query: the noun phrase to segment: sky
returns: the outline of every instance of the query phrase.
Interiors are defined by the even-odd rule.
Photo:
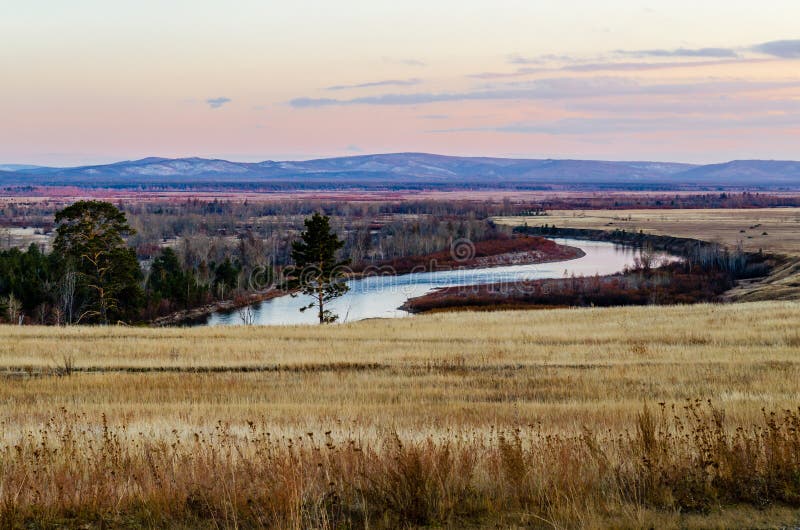
[[[563,3],[550,0],[157,0],[0,0],[0,163],[80,165],[156,156],[201,156],[243,161],[280,160],[408,151],[481,156],[675,161],[705,163],[742,159],[800,159],[800,3],[796,0],[572,0]]]

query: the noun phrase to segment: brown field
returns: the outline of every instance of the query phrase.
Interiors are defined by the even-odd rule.
[[[420,200],[445,201],[501,201],[505,199],[518,203],[523,202],[537,202],[556,199],[565,200],[605,198],[617,196],[626,197],[648,197],[654,194],[647,192],[581,192],[559,191],[491,190],[482,191],[464,190],[451,191],[419,190],[374,191],[368,190],[296,190],[270,191],[225,189],[197,190],[188,191],[92,189],[72,187],[39,187],[32,190],[6,191],[0,199],[0,205],[20,205],[45,204],[57,207],[63,207],[79,200],[105,200],[116,203],[120,201],[136,203],[153,202],[180,202],[186,200],[240,202],[304,201],[311,200],[354,202],[364,201],[373,202]],[[795,198],[799,193],[770,193],[774,196]],[[670,195],[693,195],[697,192],[679,192]]]
[[[700,239],[734,246],[741,243],[744,249],[750,251],[762,250],[800,257],[800,208],[770,208],[762,209],[620,210],[549,210],[546,216],[526,217],[507,217],[495,218],[498,223],[512,225],[521,225],[526,222],[531,226],[538,226],[545,223],[565,228],[585,228],[611,230],[620,229],[657,234]]]
[[[800,304],[792,301],[748,304],[447,314],[323,327],[189,328],[185,329],[0,327],[0,403],[0,519],[6,526],[269,527],[523,526],[528,527],[770,527],[800,524],[800,388],[795,383],[800,375]]]
[[[428,190],[275,190],[197,189],[189,191],[181,190],[138,190],[66,187],[35,187],[16,190],[12,188],[3,190],[4,194],[0,198],[0,206],[15,204],[49,204],[62,207],[76,201],[94,199],[115,202],[178,202],[193,198],[200,201],[261,202],[288,200],[361,201],[394,201],[417,200],[452,201],[500,201],[507,200],[513,203],[536,203],[549,202],[561,203],[598,202],[602,204],[610,200],[641,201],[653,198],[661,199],[667,202],[675,197],[686,198],[711,194],[701,191],[662,191],[600,190],[594,191],[546,190]],[[800,191],[770,191],[762,194],[773,198],[792,199],[800,198]]]
[[[80,527],[179,528],[394,528],[398,527],[653,528],[779,528],[800,526],[800,301],[800,209],[688,210],[561,211],[530,218],[499,218],[500,223],[633,230],[710,240],[786,256],[784,264],[768,279],[741,285],[732,299],[791,298],[795,301],[760,301],[738,304],[433,314],[394,320],[376,320],[322,327],[169,328],[0,326],[0,528]]]
[[[719,243],[731,247],[741,246],[745,251],[756,252],[760,250],[785,257],[784,263],[776,269],[770,277],[760,281],[746,282],[729,294],[730,299],[748,301],[779,299],[795,300],[800,299],[800,208],[770,208],[766,209],[623,210],[549,211],[547,216],[523,217],[501,217],[494,219],[500,224],[517,226],[526,223],[530,226],[551,225],[562,228],[576,228],[612,230],[616,229],[699,239]]]

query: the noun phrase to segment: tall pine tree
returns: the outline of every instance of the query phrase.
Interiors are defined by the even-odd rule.
[[[78,274],[78,289],[83,293],[84,303],[79,321],[107,323],[124,320],[128,321],[137,318],[143,299],[141,284],[142,274],[134,250],[128,247],[123,238],[136,233],[128,224],[124,213],[110,203],[99,201],[79,201],[56,213],[55,220],[57,226],[54,250]]]
[[[289,288],[313,297],[313,301],[299,310],[304,311],[316,307],[320,324],[335,322],[339,317],[326,308],[328,302],[347,293],[348,289],[343,267],[349,264],[349,260],[337,260],[337,252],[345,245],[330,228],[330,218],[315,212],[312,217],[304,220],[305,230],[301,235],[301,239],[292,243],[291,256],[295,266],[288,272],[287,284]]]

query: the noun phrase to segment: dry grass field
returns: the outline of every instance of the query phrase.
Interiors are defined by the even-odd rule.
[[[500,224],[518,226],[526,223],[530,226],[551,225],[561,228],[574,228],[612,230],[616,229],[698,239],[715,242],[731,247],[741,246],[745,251],[756,252],[760,250],[785,257],[785,263],[778,267],[771,276],[763,280],[744,283],[728,295],[731,300],[751,301],[780,299],[789,300],[800,300],[800,208],[771,208],[767,209],[710,209],[622,210],[550,211],[547,216],[527,217],[502,217],[494,219]]]
[[[7,527],[80,526],[309,528],[490,525],[537,527],[718,527],[800,525],[800,386],[800,303],[761,302],[750,304],[446,314],[322,327],[193,328],[189,329],[0,327],[0,521]]]
[[[528,217],[507,217],[495,218],[499,224],[521,225],[526,222],[531,226],[537,226],[545,223],[565,228],[585,228],[611,230],[618,229],[700,239],[735,246],[740,243],[746,251],[762,250],[800,257],[800,208],[770,208],[766,209],[685,209],[631,210],[550,210],[546,216]]]

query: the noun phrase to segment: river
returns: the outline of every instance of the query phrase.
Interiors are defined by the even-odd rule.
[[[607,242],[599,242],[569,239],[553,239],[560,244],[581,248],[586,253],[583,257],[566,261],[536,264],[491,267],[486,268],[419,273],[391,276],[374,276],[348,281],[350,289],[344,296],[330,303],[329,309],[339,315],[340,322],[348,322],[370,318],[394,318],[407,317],[411,314],[398,308],[407,300],[423,295],[437,288],[453,286],[464,286],[538,279],[559,278],[567,275],[586,276],[615,274],[632,265],[640,250]],[[239,311],[213,313],[207,318],[206,325],[242,325],[246,320],[257,325],[313,324],[318,322],[315,308],[300,313],[299,308],[309,303],[310,297],[301,295],[294,297],[287,295],[251,305],[251,312],[247,319],[242,318]]]

